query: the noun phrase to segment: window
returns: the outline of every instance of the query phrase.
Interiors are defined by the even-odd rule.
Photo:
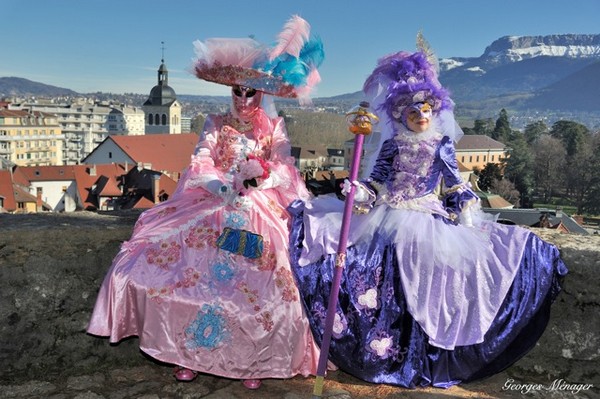
[[[470,156],[469,157],[469,162],[470,162],[474,161],[471,159],[474,157]]]
[[[153,124],[158,125],[160,124],[160,121],[159,114],[155,114],[154,122],[156,122]]]
[[[491,161],[494,161],[495,155],[492,155],[491,157]]]
[[[476,158],[476,162],[479,162],[479,155],[477,155]]]
[[[483,162],[486,162],[487,161],[487,157],[485,154],[483,157]]]
[[[167,125],[167,116],[168,115],[164,114],[162,116],[162,125]]]
[[[149,114],[148,117],[148,123],[149,125],[153,125],[153,115]]]
[[[109,152],[108,155],[109,159],[112,159],[112,152]]]
[[[465,156],[462,156],[461,158],[461,162],[464,163],[465,161]]]

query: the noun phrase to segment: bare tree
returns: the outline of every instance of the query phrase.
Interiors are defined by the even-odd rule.
[[[539,137],[533,147],[534,156],[535,160],[534,165],[534,179],[536,187],[536,191],[543,196],[545,202],[547,203],[554,194],[559,190],[564,187],[565,179],[566,151],[561,140],[546,134]]]
[[[520,193],[515,187],[514,183],[510,182],[509,180],[505,179],[497,180],[497,179],[492,182],[491,192],[500,196],[512,204],[518,207],[520,200]]]
[[[598,158],[597,153],[600,149],[600,137],[591,135],[585,137],[582,144],[577,152],[568,159],[566,171],[570,189],[570,196],[577,207],[577,214],[583,214],[585,202],[589,202],[589,195],[594,189],[594,185],[597,179]]]

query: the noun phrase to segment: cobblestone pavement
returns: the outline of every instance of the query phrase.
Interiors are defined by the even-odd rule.
[[[149,399],[316,399],[313,394],[314,378],[298,377],[286,380],[265,380],[258,390],[252,391],[245,388],[240,381],[221,378],[200,374],[194,381],[184,383],[175,381],[170,367],[148,363],[147,365],[124,369],[116,369],[83,375],[76,375],[76,370],[69,376],[46,380],[18,381],[0,386],[0,398],[97,399],[124,399],[128,398]],[[549,389],[551,382],[540,384],[548,388],[541,388],[531,382],[519,391],[513,386],[511,390],[505,389],[511,377],[505,372],[482,381],[453,387],[448,389],[424,388],[410,390],[391,386],[371,384],[354,378],[340,371],[328,373],[321,398],[326,399],[437,399],[466,398],[488,399],[539,398],[598,398],[597,393],[587,390],[574,394],[570,392]],[[527,393],[527,386],[531,387]]]

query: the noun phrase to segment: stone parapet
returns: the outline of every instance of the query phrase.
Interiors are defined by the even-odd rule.
[[[0,371],[0,386],[24,378],[30,380],[55,375],[59,376],[67,369],[77,369],[80,374],[91,374],[96,371],[125,367],[145,366],[151,360],[139,351],[135,337],[114,345],[109,344],[109,340],[88,335],[86,329],[99,287],[121,243],[130,237],[138,213],[104,214],[83,212],[70,214],[0,215]],[[569,271],[564,283],[564,288],[553,306],[550,323],[536,347],[507,371],[515,378],[525,381],[562,379],[571,383],[587,383],[600,387],[600,292],[600,237],[561,234],[552,230],[536,229],[536,234],[558,246]]]

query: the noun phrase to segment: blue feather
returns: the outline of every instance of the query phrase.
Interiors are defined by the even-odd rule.
[[[300,52],[300,59],[305,63],[315,68],[318,68],[324,60],[324,55],[323,44],[319,36],[312,36],[308,42],[304,45]]]
[[[288,54],[282,54],[282,55],[265,64],[262,69],[266,72],[268,72],[275,76],[281,77],[284,82],[296,86],[302,85],[306,84],[307,77],[309,70],[308,66],[300,60]]]

